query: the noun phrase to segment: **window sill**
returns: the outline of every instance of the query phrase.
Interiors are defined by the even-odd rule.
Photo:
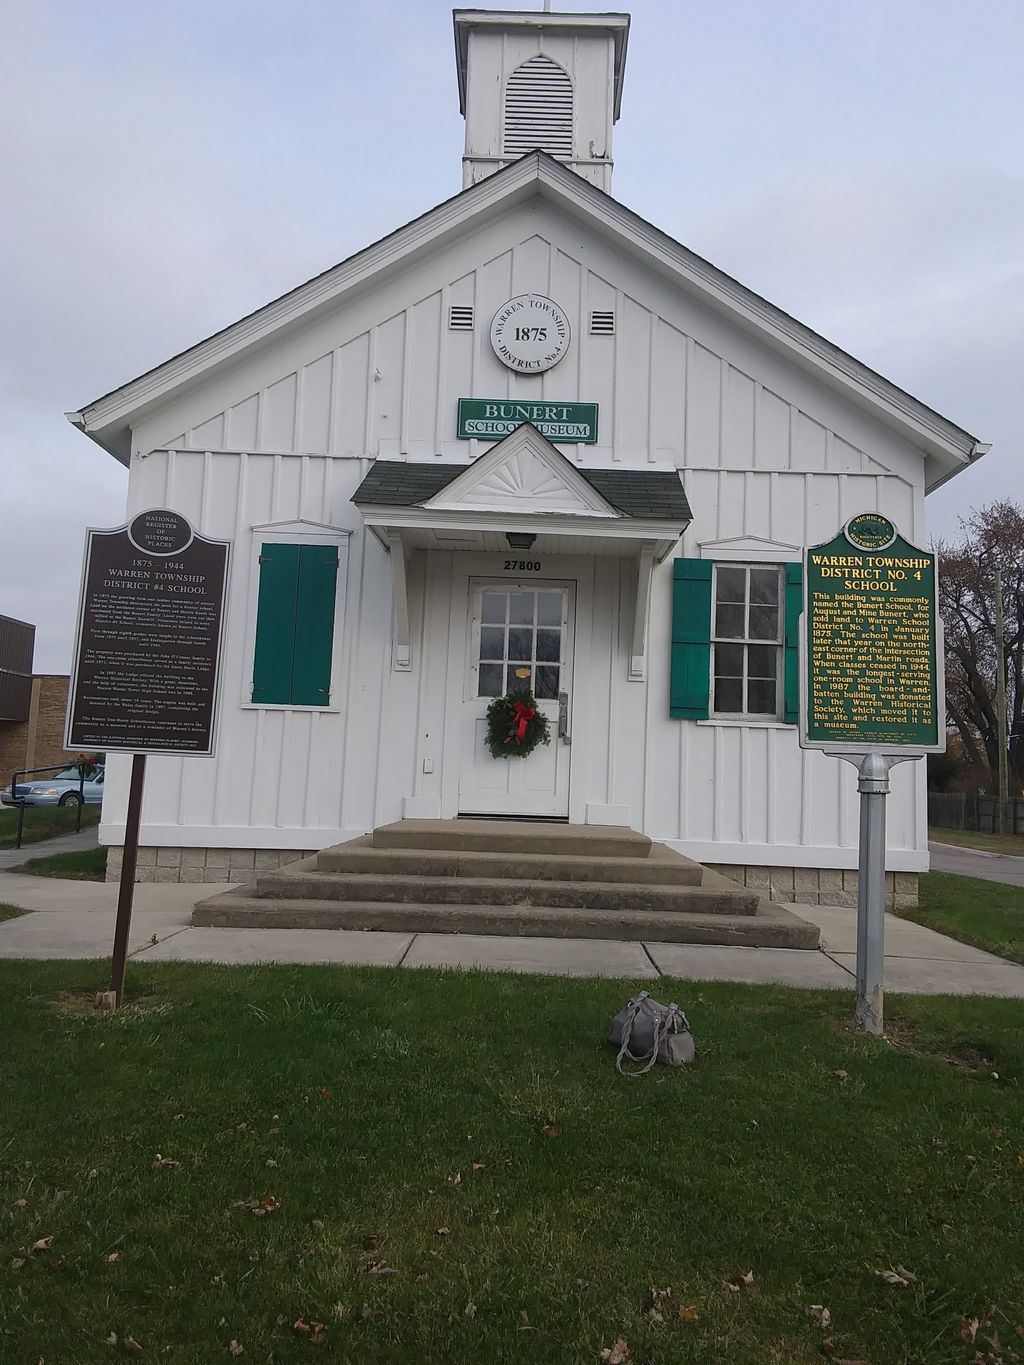
[[[285,712],[305,712],[317,714],[339,714],[341,709],[338,705],[321,706],[317,705],[297,705],[278,703],[257,703],[244,701],[240,703],[240,709],[249,710]]]
[[[714,716],[694,722],[700,726],[716,726],[730,728],[750,728],[783,730],[795,732],[798,728],[796,724],[783,722],[773,719],[759,717]]]

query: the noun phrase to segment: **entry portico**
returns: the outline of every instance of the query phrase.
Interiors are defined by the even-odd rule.
[[[443,746],[433,730],[421,734],[411,791],[403,797],[403,815],[437,819],[462,815],[544,816],[594,823],[629,823],[628,804],[587,790],[585,763],[572,764],[572,733],[577,715],[587,717],[587,734],[608,733],[608,694],[590,686],[590,680],[617,668],[632,682],[645,682],[650,591],[654,570],[674,548],[692,517],[677,470],[617,470],[576,467],[527,421],[468,466],[377,461],[352,496],[364,521],[390,552],[394,587],[393,668],[411,672],[416,662],[430,675],[445,679]],[[492,698],[523,687],[531,690],[556,739],[524,761],[494,762],[485,745],[485,711]],[[609,616],[607,577],[594,573],[599,557],[629,562],[614,567],[626,571],[625,639],[592,632],[593,618]],[[423,659],[414,661],[413,632],[408,603],[410,576],[422,574],[423,620],[417,644]]]

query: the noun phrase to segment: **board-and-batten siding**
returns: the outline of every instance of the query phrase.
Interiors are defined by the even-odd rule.
[[[205,532],[235,542],[218,760],[155,760],[144,816],[150,843],[306,848],[402,815],[402,796],[431,793],[420,758],[438,751],[438,691],[447,685],[422,640],[446,636],[451,605],[443,554],[419,561],[410,578],[414,665],[411,675],[390,671],[390,577],[387,557],[374,537],[365,536],[350,496],[373,457],[466,460],[486,446],[454,439],[456,401],[463,395],[599,402],[600,444],[562,448],[569,457],[591,464],[671,463],[682,469],[695,517],[684,552],[698,555],[701,543],[751,535],[793,546],[824,540],[853,512],[882,507],[916,540],[923,540],[923,465],[916,451],[851,404],[729,327],[725,321],[543,208],[518,210],[480,231],[457,252],[443,252],[237,367],[138,425],[130,489],[130,511],[162,503],[179,508]],[[659,570],[653,593],[647,688],[625,681],[632,567],[597,561],[593,659],[605,658],[607,677],[590,688],[588,707],[598,729],[584,740],[577,721],[573,781],[586,780],[588,801],[631,805],[634,821],[656,837],[682,842],[706,859],[849,864],[856,841],[856,786],[849,765],[799,750],[793,728],[698,724],[668,720],[669,568]],[[335,678],[337,713],[243,710],[251,663],[247,632],[251,526],[299,518],[352,530],[346,593],[342,678]],[[511,294],[532,289],[551,293],[571,316],[574,343],[565,361],[542,377],[517,377],[495,360],[486,335],[492,313]],[[895,769],[889,844],[895,850],[923,849],[924,828],[914,764]],[[615,310],[615,336],[590,337],[586,323],[591,309]],[[451,304],[475,308],[474,332],[448,331]],[[120,763],[113,765],[108,823],[125,786]]]

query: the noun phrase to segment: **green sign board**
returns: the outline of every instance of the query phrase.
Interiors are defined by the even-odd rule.
[[[851,519],[833,541],[808,549],[805,562],[804,663],[805,680],[802,740],[806,747],[935,751],[944,749],[944,722],[937,625],[935,556],[906,542],[889,519],[878,513],[865,513]]]
[[[505,399],[478,399],[460,398],[458,404],[457,436],[461,439],[500,440],[526,422],[532,423],[543,435],[553,442],[572,443],[596,443],[598,427],[598,405],[589,403],[528,402]]]

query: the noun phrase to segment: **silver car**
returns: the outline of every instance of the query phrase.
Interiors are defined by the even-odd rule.
[[[9,787],[0,792],[0,804],[7,806],[22,804],[29,806],[56,806],[65,807],[80,805],[83,793],[85,804],[100,804],[103,796],[104,768],[100,765],[82,784],[77,768],[70,767],[49,778],[27,781],[18,781],[17,786],[17,799],[13,798]]]

